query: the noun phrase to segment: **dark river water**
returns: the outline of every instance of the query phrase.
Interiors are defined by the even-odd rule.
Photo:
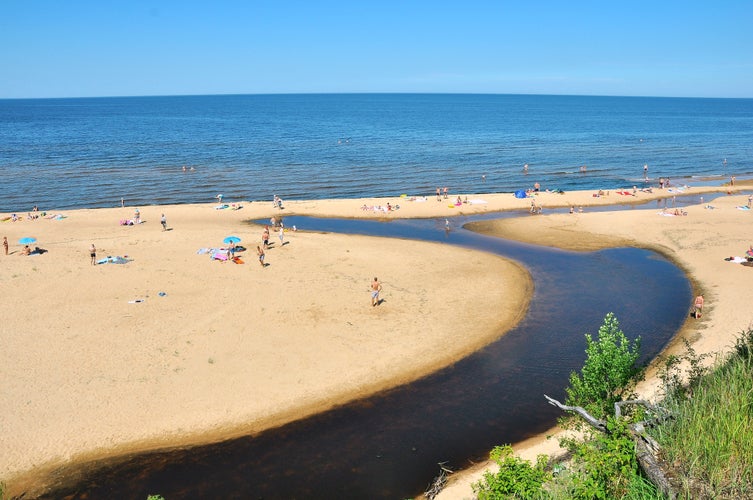
[[[447,231],[444,219],[404,220],[385,222],[287,217],[284,222],[301,230],[342,232],[443,242],[495,253],[521,262],[533,276],[535,290],[527,316],[519,325],[495,342],[455,364],[422,379],[282,427],[212,445],[139,454],[83,465],[81,477],[74,481],[69,473],[46,498],[131,498],[144,500],[148,494],[160,494],[169,500],[182,498],[305,499],[399,499],[420,495],[439,472],[439,462],[455,470],[487,458],[489,450],[497,444],[514,443],[549,429],[561,413],[545,401],[544,394],[563,399],[570,372],[580,369],[585,358],[585,333],[596,335],[607,312],[614,312],[628,338],[642,337],[642,362],[655,357],[684,323],[692,295],[689,282],[678,268],[657,253],[641,249],[621,248],[588,253],[575,253],[483,236],[461,228],[464,223],[490,217],[453,218]]]

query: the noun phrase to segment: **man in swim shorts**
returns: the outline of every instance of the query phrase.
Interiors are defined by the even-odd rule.
[[[375,278],[371,284],[371,292],[372,306],[376,306],[380,304],[379,294],[382,289],[382,286],[377,277],[373,277]]]
[[[91,263],[92,265],[96,265],[96,248],[94,244],[92,243],[89,250],[90,250]]]
[[[700,294],[695,298],[694,305],[694,310],[693,314],[696,319],[700,318],[702,315],[702,311],[704,303],[704,298],[702,294]]]

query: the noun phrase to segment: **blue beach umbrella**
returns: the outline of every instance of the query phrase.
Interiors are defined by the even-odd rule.
[[[236,236],[229,236],[225,238],[224,237],[223,243],[228,244],[232,244],[239,243],[241,240],[242,239]]]
[[[31,244],[36,242],[37,241],[36,238],[30,237],[24,237],[19,240],[19,243],[25,245]]]

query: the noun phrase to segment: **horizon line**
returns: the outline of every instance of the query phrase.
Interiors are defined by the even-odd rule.
[[[207,94],[195,93],[124,95],[98,95],[27,97],[0,97],[0,101],[21,100],[83,99],[134,98],[179,97],[263,96],[342,95],[462,95],[493,96],[529,96],[552,97],[593,97],[616,98],[646,98],[669,99],[691,99],[746,100],[753,99],[753,97],[727,97],[705,96],[678,96],[644,95],[591,94],[575,94],[571,93],[557,94],[546,93],[488,92],[433,92],[429,91],[419,92],[395,91],[354,91],[352,92],[273,92],[239,93],[232,92],[224,93],[211,93]]]

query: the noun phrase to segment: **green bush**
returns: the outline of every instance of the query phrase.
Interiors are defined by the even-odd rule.
[[[536,464],[532,466],[530,462],[514,456],[512,446],[496,446],[490,453],[490,458],[500,467],[497,473],[485,472],[482,479],[473,485],[473,489],[479,500],[516,499],[531,499],[546,498],[542,489],[542,485],[551,478],[551,474],[547,471],[548,459],[547,455],[539,455]]]
[[[587,345],[586,350],[587,357],[580,374],[573,372],[570,377],[569,386],[566,390],[567,395],[566,404],[572,406],[581,406],[593,416],[601,420],[614,413],[614,403],[629,398],[642,372],[636,365],[640,348],[640,337],[631,343],[620,329],[619,324],[613,313],[608,313],[599,329],[597,341],[593,339],[589,333],[585,335]]]
[[[574,489],[572,498],[581,499],[604,499],[621,498],[626,495],[633,479],[639,476],[639,470],[635,453],[635,445],[630,435],[627,422],[621,419],[608,418],[607,423],[607,433],[596,432],[587,440],[574,447],[574,461],[580,472],[573,477]]]

